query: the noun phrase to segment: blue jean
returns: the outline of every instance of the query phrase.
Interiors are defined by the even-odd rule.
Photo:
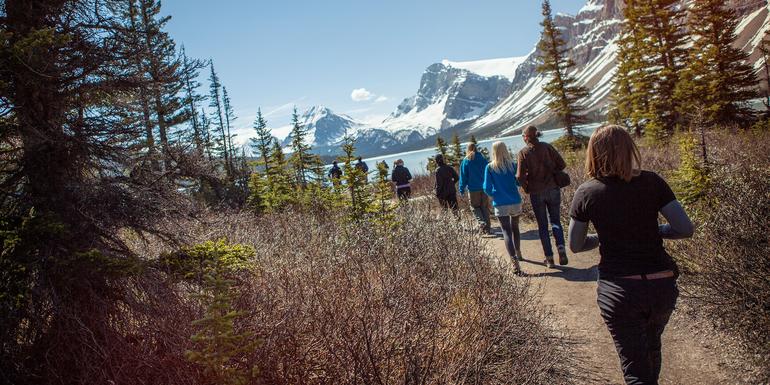
[[[561,202],[560,189],[556,188],[539,193],[530,194],[530,200],[537,222],[539,235],[546,258],[553,257],[553,251],[549,235],[549,223],[557,245],[563,247],[565,244],[563,229],[560,220],[560,204]]]

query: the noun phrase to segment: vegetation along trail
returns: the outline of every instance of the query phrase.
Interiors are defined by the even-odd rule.
[[[522,226],[522,248],[525,261],[521,264],[522,269],[532,282],[532,290],[552,313],[558,329],[573,341],[578,360],[586,370],[592,372],[587,374],[593,384],[623,384],[622,374],[613,341],[602,320],[596,301],[599,254],[598,249],[586,253],[570,254],[569,265],[547,269],[543,263],[542,250],[535,224],[524,222]],[[692,325],[676,311],[663,336],[663,367],[660,380],[660,384],[720,384],[735,383],[722,361],[707,345],[710,341],[703,341],[692,333]],[[495,253],[503,258],[508,258],[502,238],[488,238]]]

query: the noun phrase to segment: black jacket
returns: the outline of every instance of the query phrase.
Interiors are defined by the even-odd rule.
[[[400,165],[395,167],[392,173],[391,180],[397,184],[397,186],[405,185],[409,183],[412,178],[412,176],[407,168]]]
[[[459,176],[452,166],[445,165],[440,165],[436,172],[436,183],[435,187],[436,191],[436,196],[439,198],[450,198],[456,195],[456,190],[455,185],[459,180]]]

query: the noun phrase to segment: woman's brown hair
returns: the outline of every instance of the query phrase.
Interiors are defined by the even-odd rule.
[[[596,130],[589,140],[585,166],[587,175],[594,178],[615,176],[627,182],[640,173],[641,167],[641,157],[638,148],[629,133],[622,127],[615,125],[606,125]]]
[[[466,158],[469,160],[473,160],[475,156],[475,154],[477,147],[475,143],[472,143],[468,144],[466,152]]]

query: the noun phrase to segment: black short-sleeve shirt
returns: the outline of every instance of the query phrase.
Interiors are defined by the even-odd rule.
[[[664,206],[677,199],[668,184],[657,174],[643,170],[639,175],[626,182],[616,177],[592,179],[582,184],[575,193],[570,210],[570,216],[577,221],[593,223],[599,237],[601,259],[599,265],[599,273],[602,278],[608,278],[651,273],[666,270],[676,270],[676,266],[670,255],[664,250],[662,238],[659,233],[658,213]]]

